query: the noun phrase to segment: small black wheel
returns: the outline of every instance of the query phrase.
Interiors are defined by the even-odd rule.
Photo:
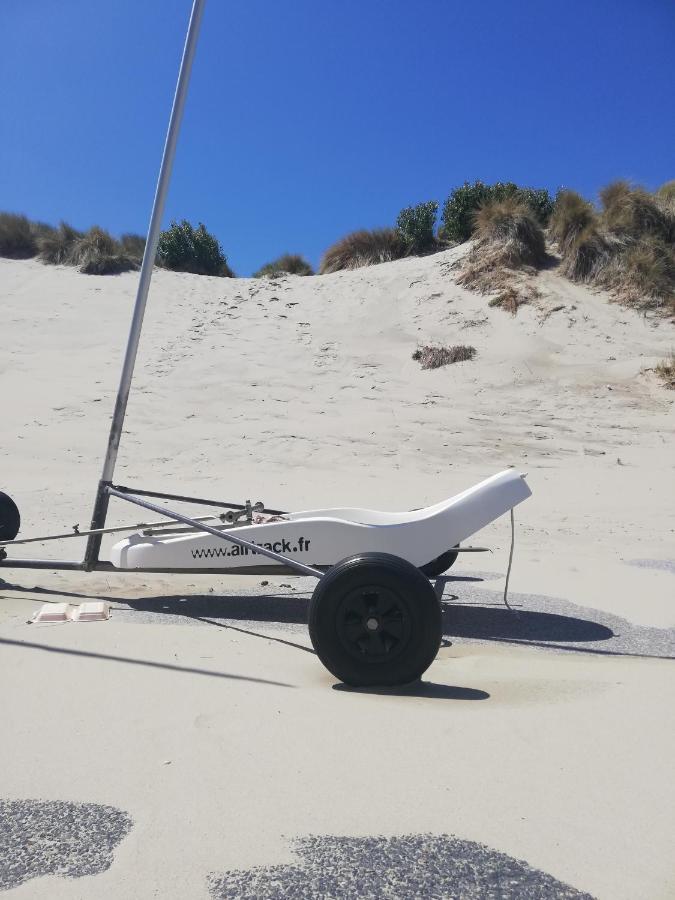
[[[439,576],[453,566],[457,559],[459,554],[455,548],[451,548],[440,556],[421,567],[420,570],[427,578],[434,578]],[[459,547],[459,545],[454,546]]]
[[[20,529],[20,516],[18,508],[12,499],[6,494],[0,491],[0,541],[9,541],[14,540]]]
[[[440,646],[442,631],[440,604],[433,588],[427,579],[415,566],[398,557],[381,553],[364,553],[347,558],[331,568],[314,589],[309,610],[309,633],[315,651],[326,668],[344,683],[357,686],[388,686],[406,684],[418,679],[434,660]]]

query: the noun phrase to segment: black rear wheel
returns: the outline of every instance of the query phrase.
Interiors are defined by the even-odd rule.
[[[420,567],[420,571],[428,578],[434,578],[439,576],[453,566],[457,559],[459,554],[455,548],[452,548],[447,551],[425,565]]]
[[[441,642],[441,613],[439,601],[427,578],[414,566],[401,558],[386,554],[364,553],[346,559],[331,568],[314,589],[309,612],[309,630],[313,646],[322,662],[331,673],[347,684],[362,686],[407,684],[419,678],[435,658]]]
[[[16,505],[10,496],[0,491],[0,541],[9,541],[14,540],[19,531],[20,525],[20,516],[19,511]]]

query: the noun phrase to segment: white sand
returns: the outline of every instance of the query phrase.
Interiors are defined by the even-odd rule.
[[[13,726],[0,744],[4,796],[108,802],[127,811],[136,823],[108,872],[88,880],[32,880],[14,892],[17,897],[160,896],[206,896],[204,878],[210,871],[290,860],[283,835],[449,833],[486,843],[601,898],[672,897],[675,881],[668,839],[675,822],[670,762],[674,749],[672,662],[585,656],[476,644],[445,649],[428,674],[429,681],[487,691],[485,701],[341,694],[311,654],[219,628],[106,623],[37,630],[23,623],[46,596],[0,587],[0,637],[285,682],[285,688],[2,645],[1,705]],[[675,626],[672,573],[626,565],[626,559],[674,559],[673,397],[649,370],[674,347],[672,327],[640,317],[547,271],[537,278],[544,300],[511,316],[455,285],[448,268],[458,251],[318,278],[224,280],[156,271],[116,478],[121,483],[292,508],[339,504],[404,509],[439,500],[513,463],[526,471],[535,496],[519,509],[513,590],[556,597],[658,628]],[[0,487],[14,496],[22,510],[24,536],[88,525],[138,276],[86,277],[70,269],[0,259],[0,295],[2,306]],[[11,584],[99,596],[235,590],[245,579],[88,576],[2,570]],[[476,360],[425,373],[410,357],[418,341],[475,345]],[[479,535],[497,554],[464,562],[463,569],[504,571],[509,533],[506,518]],[[22,555],[79,557],[80,540],[22,550]],[[110,523],[137,519],[133,508],[115,504]],[[382,768],[365,765],[365,757],[385,760],[396,781],[385,784]],[[86,756],[98,762],[72,778],[71,766]]]

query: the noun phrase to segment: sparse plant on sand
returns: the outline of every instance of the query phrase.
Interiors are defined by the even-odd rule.
[[[4,212],[0,214],[0,256],[15,259],[25,259],[35,257],[38,250],[34,226],[25,215]]]
[[[476,354],[476,350],[473,346],[459,345],[448,347],[440,345],[425,345],[418,348],[412,355],[412,359],[421,363],[422,369],[433,369],[450,364],[466,361],[473,359]]]
[[[170,228],[162,232],[159,239],[157,257],[159,265],[167,269],[203,275],[212,275],[224,277],[233,277],[232,271],[228,265],[226,257],[219,242],[206,228],[202,222],[195,229],[186,219],[179,223],[172,221]]]
[[[300,276],[310,276],[314,274],[311,266],[300,254],[289,254],[287,253],[274,260],[266,264],[254,273],[253,277],[275,277],[284,274],[292,274]]]
[[[407,254],[407,248],[398,230],[389,228],[370,230],[362,230],[349,234],[332,245],[324,254],[319,267],[319,274],[327,274],[346,269],[354,269],[402,258]]]
[[[396,225],[398,231],[410,254],[423,254],[436,248],[434,233],[438,205],[437,201],[428,201],[404,209],[399,213]]]
[[[466,182],[453,190],[443,205],[439,238],[447,242],[454,243],[466,241],[471,237],[474,229],[476,213],[480,208],[490,204],[512,198],[524,204],[530,211],[541,226],[546,226],[553,209],[553,202],[547,189],[522,188],[512,182],[499,182],[489,185],[478,180],[473,183]]]
[[[671,351],[670,356],[657,364],[655,368],[655,372],[667,388],[675,390],[675,351]]]

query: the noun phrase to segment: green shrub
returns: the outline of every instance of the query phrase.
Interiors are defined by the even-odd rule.
[[[157,255],[158,264],[168,269],[196,274],[232,277],[233,273],[229,267],[221,246],[217,239],[209,233],[202,222],[196,229],[186,220],[179,223],[172,221],[169,229],[162,232],[159,239]]]
[[[0,213],[0,256],[15,259],[26,259],[36,256],[38,250],[34,228],[26,216],[12,213]]]
[[[400,211],[396,223],[398,231],[411,254],[419,254],[431,250],[435,245],[434,231],[438,206],[437,201],[428,201],[412,207],[408,207]]]
[[[57,229],[51,229],[38,237],[39,259],[48,264],[74,264],[72,258],[74,247],[77,241],[83,237],[82,233],[78,231],[67,223],[62,221]]]
[[[362,230],[349,234],[332,245],[324,254],[319,267],[319,274],[326,274],[346,269],[352,269],[402,258],[407,254],[407,247],[397,229],[385,228],[384,229]]]
[[[301,255],[295,254],[283,254],[282,256],[266,264],[254,273],[253,277],[262,277],[266,276],[273,277],[283,274],[292,274],[300,276],[309,276],[314,274],[311,266]]]
[[[546,226],[553,209],[553,202],[547,189],[521,188],[511,182],[488,185],[476,180],[473,184],[467,182],[453,190],[443,206],[439,238],[449,242],[462,242],[468,240],[473,232],[474,216],[477,210],[488,203],[500,202],[512,196],[529,207],[541,226]]]

